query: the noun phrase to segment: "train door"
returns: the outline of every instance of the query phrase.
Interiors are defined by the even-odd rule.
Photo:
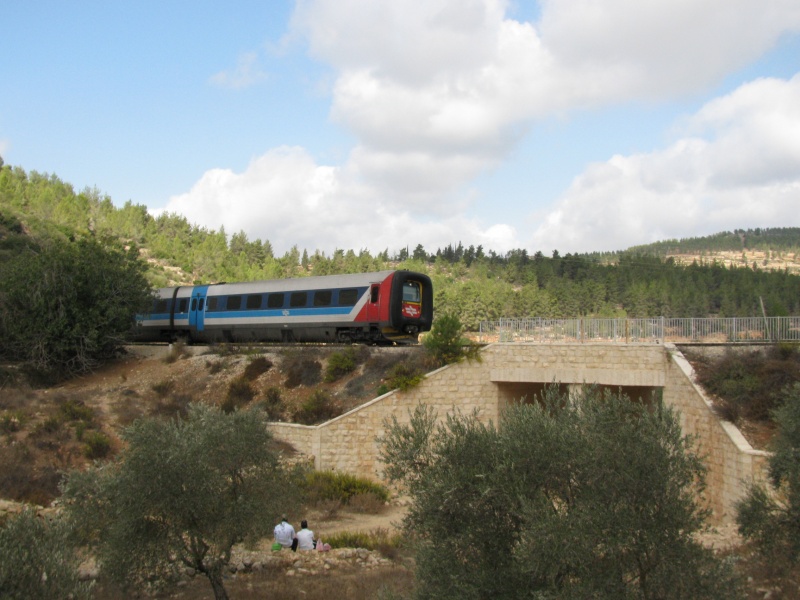
[[[371,322],[378,322],[380,319],[380,308],[381,302],[380,283],[373,283],[370,288],[369,293],[369,298],[367,304],[367,319]]]
[[[204,318],[206,295],[208,286],[197,286],[193,288],[192,293],[189,311],[189,324],[190,332],[202,332],[204,329]]]

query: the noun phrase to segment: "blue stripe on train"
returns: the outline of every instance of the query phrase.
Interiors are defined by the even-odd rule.
[[[207,312],[204,318],[209,319],[250,318],[256,317],[267,318],[302,316],[349,315],[352,311],[353,307],[319,307],[317,308],[297,308],[266,310],[253,310],[223,311]]]
[[[315,316],[338,315],[347,315],[353,312],[353,306],[346,307],[333,307],[299,308],[264,310],[212,311],[205,312],[205,319],[253,318],[254,317],[271,318],[293,316]],[[137,320],[146,320],[150,321],[161,320],[169,320],[170,316],[169,313],[152,313],[147,315],[137,315]],[[185,320],[187,317],[187,313],[176,313],[175,320],[181,318]]]

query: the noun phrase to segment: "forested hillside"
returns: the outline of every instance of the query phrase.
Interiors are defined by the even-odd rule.
[[[57,177],[6,165],[0,168],[0,267],[14,261],[18,254],[52,239],[69,240],[91,237],[100,240],[119,240],[138,249],[142,258],[148,262],[147,277],[154,287],[179,283],[252,280],[404,268],[429,272],[435,283],[437,313],[456,312],[468,329],[476,329],[481,321],[507,317],[569,318],[578,316],[687,317],[760,315],[762,299],[768,316],[800,315],[800,277],[785,266],[800,255],[800,228],[755,229],[724,232],[709,237],[666,241],[614,253],[565,254],[517,249],[501,255],[490,249],[451,243],[435,250],[422,247],[388,249],[374,255],[365,250],[339,249],[330,254],[313,249],[295,247],[278,257],[268,240],[251,239],[243,232],[212,231],[192,225],[185,217],[173,214],[149,215],[146,207],[129,201],[119,208],[96,188],[77,191]],[[736,254],[741,264],[720,258],[724,252]],[[768,259],[750,260],[756,250]],[[694,256],[687,265],[680,257]]]

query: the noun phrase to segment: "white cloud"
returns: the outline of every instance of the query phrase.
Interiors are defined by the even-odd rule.
[[[265,72],[260,69],[258,62],[258,54],[254,52],[250,52],[239,55],[236,67],[232,70],[222,71],[210,76],[209,81],[216,86],[235,89],[244,89],[264,80],[267,76]]]
[[[190,215],[204,225],[270,240],[277,250],[297,246],[328,251],[336,247],[380,249],[421,243],[430,249],[458,240],[502,251],[522,245],[514,228],[504,223],[479,223],[464,216],[475,198],[469,185],[476,176],[503,163],[537,119],[634,99],[664,100],[700,92],[767,51],[784,33],[800,31],[800,5],[794,0],[541,0],[541,19],[534,23],[508,19],[504,0],[403,0],[365,3],[358,0],[298,0],[288,37],[307,39],[309,54],[334,68],[330,118],[356,136],[356,142],[343,165],[323,166],[301,148],[277,148],[256,159],[241,173],[211,170],[186,194],[171,199],[166,209]],[[663,151],[626,157],[618,156],[581,174],[536,232],[532,247],[581,250],[614,249],[663,237],[713,231],[735,225],[752,226],[792,216],[797,200],[796,128],[799,120],[788,107],[800,104],[784,82],[764,80],[708,105],[685,124],[685,136]],[[254,54],[245,54],[235,71],[215,74],[213,83],[241,88],[263,77]]]
[[[190,215],[192,223],[212,229],[224,228],[229,235],[244,230],[250,239],[269,240],[276,252],[283,253],[294,245],[312,251],[318,249],[331,253],[335,248],[368,249],[375,252],[421,243],[431,251],[455,239],[463,239],[477,245],[504,250],[520,246],[514,231],[510,226],[495,226],[485,231],[475,222],[456,215],[437,215],[435,219],[425,218],[430,213],[404,204],[402,199],[386,203],[377,190],[366,187],[345,170],[316,164],[310,155],[301,148],[285,147],[273,150],[251,162],[242,174],[222,169],[209,170],[187,193],[171,198],[162,212]]]
[[[554,55],[564,71],[583,73],[593,98],[618,99],[632,97],[647,97],[655,99],[705,90],[729,73],[753,61],[773,46],[783,33],[800,31],[800,4],[792,0],[640,0],[632,3],[628,0],[542,0],[542,17],[540,27],[543,43]]]
[[[452,193],[480,173],[503,162],[536,118],[633,98],[664,98],[702,90],[768,49],[783,32],[800,30],[800,4],[786,0],[679,0],[675,2],[611,0],[544,0],[539,23],[523,23],[505,17],[506,3],[499,0],[438,0],[422,2],[361,3],[355,0],[305,0],[299,3],[292,26],[306,35],[312,55],[334,66],[338,74],[333,90],[331,117],[356,135],[360,142],[351,156],[351,164],[371,186],[407,196],[411,205],[439,194],[438,206],[444,211],[457,197]]]
[[[624,157],[616,156],[606,162],[592,165],[576,179],[534,234],[531,245],[538,248],[555,248],[572,251],[617,250],[645,242],[707,234],[737,228],[796,224],[800,210],[800,74],[790,80],[762,79],[742,86],[730,94],[711,101],[686,121],[683,132],[688,135],[661,151]]]

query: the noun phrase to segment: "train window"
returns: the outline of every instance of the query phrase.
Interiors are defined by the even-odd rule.
[[[176,312],[183,313],[187,312],[188,302],[186,298],[182,298],[184,299],[180,299],[179,304],[178,311]]]
[[[197,298],[192,298],[191,303],[191,310],[193,313],[196,309]]]
[[[202,312],[204,308],[204,299],[202,298],[200,298],[198,304],[198,311]]]
[[[330,306],[332,298],[332,293],[330,290],[315,291],[314,294],[313,306]]]
[[[273,293],[268,295],[268,308],[282,308],[284,303],[284,293]]]
[[[241,308],[241,301],[242,299],[240,295],[234,295],[228,297],[226,306],[227,310],[237,310]]]
[[[207,309],[210,311],[216,310],[218,305],[218,298],[216,297],[209,297],[207,300]]]
[[[162,299],[156,301],[153,312],[158,313],[163,313],[168,311],[168,303],[166,299]]]
[[[290,307],[301,307],[306,306],[307,302],[307,292],[293,292],[290,297]]]
[[[403,284],[403,300],[409,302],[420,302],[420,287],[419,283],[410,281]]]
[[[249,311],[250,310],[260,309],[262,305],[262,296],[259,294],[255,294],[247,296],[246,307]]]
[[[346,306],[354,306],[356,303],[358,297],[358,293],[357,289],[344,289],[339,292],[339,305]]]
[[[380,288],[379,285],[373,285],[371,289],[371,293],[370,302],[373,303],[377,303],[379,298],[379,292]]]

